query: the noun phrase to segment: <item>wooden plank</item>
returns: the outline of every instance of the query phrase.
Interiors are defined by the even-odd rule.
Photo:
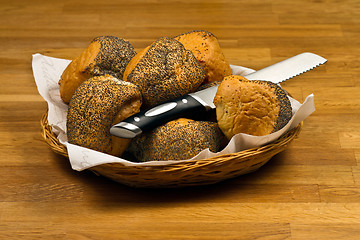
[[[0,236],[6,237],[6,239],[15,239],[18,237],[23,236],[25,231],[28,239],[48,238],[55,239],[87,239],[91,238],[98,239],[144,239],[205,239],[248,239],[266,238],[276,240],[291,239],[290,234],[290,229],[289,224],[282,224],[256,223],[252,224],[246,223],[218,223],[210,224],[200,222],[195,228],[192,223],[184,222],[159,222],[155,221],[147,222],[119,222],[113,223],[121,225],[117,227],[111,227],[101,224],[97,224],[91,221],[87,227],[83,224],[72,224],[62,223],[58,224],[49,222],[41,222],[42,225],[34,226],[25,222],[20,222],[16,224],[3,224],[2,229],[6,229],[6,231],[0,231]]]
[[[305,239],[314,240],[321,239],[336,240],[340,239],[357,240],[360,234],[360,224],[344,224],[338,223],[340,224],[291,224],[291,230],[292,240],[301,240]]]
[[[342,148],[360,148],[360,131],[352,131],[350,132],[340,132],[339,135],[340,143]]]
[[[17,166],[7,167],[1,173],[8,179],[8,183],[2,180],[0,182],[5,185],[0,191],[0,196],[3,201],[14,202],[12,201],[37,202],[65,202],[71,199],[74,201],[109,202],[134,203],[143,203],[154,202],[166,204],[170,202],[185,202],[189,200],[195,203],[200,203],[205,201],[215,203],[222,203],[226,202],[233,203],[278,203],[289,202],[293,203],[316,202],[320,202],[319,191],[317,185],[308,185],[294,184],[290,185],[278,184],[254,184],[238,183],[230,181],[207,187],[200,187],[189,189],[173,190],[169,189],[165,190],[133,190],[87,171],[79,173],[71,169],[68,163],[60,160],[56,163],[52,163],[53,167],[31,164],[29,168],[25,170]],[[36,184],[29,184],[32,178],[31,172],[38,172]],[[119,192],[111,192],[108,188],[104,189],[104,184],[122,190]],[[60,168],[55,166],[60,164]]]
[[[244,25],[238,26],[220,27],[212,25],[210,26],[198,26],[198,28],[206,28],[220,38],[227,39],[240,38],[244,36],[251,37],[292,37],[342,37],[341,26],[339,25],[298,25],[270,25],[262,26],[250,24]],[[156,38],[160,36],[175,36],[181,33],[195,28],[192,24],[185,27],[179,27],[168,25],[162,25],[160,26],[148,26],[144,27],[140,26],[128,26],[127,31],[126,38],[141,38],[141,36]]]
[[[14,120],[19,121],[35,121],[40,121],[41,116],[45,113],[47,108],[47,104],[46,102],[41,100],[42,101],[30,102],[24,101],[19,104],[18,102],[1,102],[0,116],[0,120],[3,122],[10,122]],[[36,98],[39,99],[41,98]]]
[[[85,227],[85,225],[91,226],[91,223],[99,225],[107,225],[112,222],[123,222],[119,219],[128,219],[128,224],[134,223],[142,225],[151,222],[158,222],[175,223],[180,221],[194,224],[200,227],[197,223],[214,223],[218,222],[227,223],[243,222],[252,223],[287,223],[289,222],[301,224],[358,224],[360,220],[359,212],[360,208],[360,203],[246,203],[208,203],[204,202],[198,203],[186,202],[156,203],[152,202],[144,203],[128,203],[108,202],[105,204],[98,204],[74,201],[66,204],[47,202],[1,202],[2,212],[2,221],[7,222],[12,222],[20,220],[24,222],[40,222],[50,219],[55,222],[64,222]],[[74,209],[82,209],[82,211],[74,215]],[[126,224],[125,220],[122,224]]]
[[[314,147],[310,148],[300,147],[297,146],[297,141],[289,146],[286,150],[282,152],[277,155],[271,160],[272,164],[276,164],[287,165],[285,164],[294,165],[305,165],[310,167],[312,165],[335,165],[356,166],[357,162],[355,158],[354,151],[351,149],[341,149],[339,148],[329,149],[321,147]]]
[[[324,186],[319,186],[320,197],[322,202],[340,202],[338,203],[344,202],[348,203],[352,202],[356,202],[356,203],[360,202],[360,191],[358,187],[346,185],[342,186],[328,186],[322,185]]]
[[[0,97],[0,102],[37,102],[44,102],[45,100],[38,94],[34,95],[14,94],[7,94],[5,95],[1,94]]]
[[[333,165],[313,165],[309,166],[297,165],[272,165],[270,161],[264,166],[256,172],[244,176],[236,179],[235,181],[247,183],[263,184],[266,183],[276,184],[280,184],[285,181],[289,184],[320,184],[325,185],[329,184],[334,185],[354,185],[354,179],[352,175],[352,170],[351,166]]]

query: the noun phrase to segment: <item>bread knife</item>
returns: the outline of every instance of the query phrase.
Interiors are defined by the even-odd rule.
[[[178,98],[162,103],[133,115],[119,123],[111,127],[110,132],[112,135],[123,138],[133,138],[140,135],[142,133],[153,129],[170,121],[185,115],[186,114],[200,111],[204,111],[215,108],[213,100],[217,91],[218,86],[214,86],[197,92],[187,94]],[[267,67],[245,76],[244,77],[250,80],[266,80],[277,84],[299,75],[327,62],[327,59],[313,53],[305,52]]]

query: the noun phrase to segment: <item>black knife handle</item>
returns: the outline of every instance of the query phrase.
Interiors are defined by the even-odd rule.
[[[114,125],[110,130],[110,133],[115,136],[123,138],[133,138],[139,135],[143,132],[151,130],[170,121],[190,113],[193,112],[206,110],[206,107],[198,101],[193,97],[189,95],[184,95],[184,96],[165,102],[131,116],[118,124]]]

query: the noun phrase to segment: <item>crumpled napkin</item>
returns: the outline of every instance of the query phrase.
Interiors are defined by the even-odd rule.
[[[197,155],[190,159],[184,160],[174,160],[158,161],[139,163],[131,162],[127,160],[72,144],[67,142],[66,129],[66,120],[68,105],[63,102],[60,97],[58,82],[63,71],[71,61],[57,58],[50,57],[39,54],[34,54],[32,64],[34,78],[39,92],[48,104],[48,120],[49,124],[59,140],[63,144],[67,147],[70,163],[74,170],[81,171],[91,167],[107,163],[120,163],[126,166],[134,166],[141,165],[146,166],[161,165],[165,165],[181,161],[186,161],[200,159],[205,159],[219,155],[233,153],[260,146],[267,144],[277,139],[289,130],[295,127],[313,112],[315,112],[314,95],[310,94],[302,104],[293,98],[289,97],[292,106],[293,116],[286,126],[280,130],[265,136],[254,136],[240,133],[236,135],[231,139],[226,147],[222,151],[215,153],[205,149]],[[245,67],[231,65],[232,74],[244,76],[255,71]]]

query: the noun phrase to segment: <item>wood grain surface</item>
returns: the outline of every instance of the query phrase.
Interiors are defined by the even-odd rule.
[[[213,0],[186,0],[83,1],[75,0],[55,1],[51,0],[11,1],[0,0],[0,222],[0,239],[233,239],[284,239],[301,240],[306,239],[347,240],[360,239],[360,4],[359,0],[253,0],[249,1]],[[86,171],[78,172],[72,170],[67,159],[52,152],[41,138],[39,121],[48,106],[38,93],[32,73],[31,64],[32,54],[37,53],[60,58],[74,59],[95,36],[112,35],[128,39],[138,51],[160,37],[173,36],[193,29],[204,29],[212,32],[217,36],[227,58],[232,64],[258,69],[302,52],[314,52],[328,59],[325,65],[286,82],[281,85],[301,102],[312,92],[315,96],[316,112],[306,119],[300,136],[283,152],[275,156],[263,167],[256,172],[213,185],[178,189],[133,189]]]

